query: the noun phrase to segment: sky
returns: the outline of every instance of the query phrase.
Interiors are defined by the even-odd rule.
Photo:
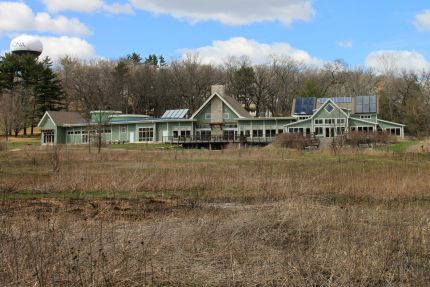
[[[212,1],[204,0],[55,0],[0,1],[0,53],[7,52],[12,38],[24,34],[37,36],[44,44],[44,54],[56,60],[66,55],[84,60],[105,59],[117,59],[133,52],[138,53],[144,57],[150,54],[162,55],[168,60],[180,59],[195,53],[203,63],[223,64],[232,56],[239,57],[245,55],[255,64],[269,63],[274,57],[287,57],[311,66],[321,66],[328,62],[340,59],[352,67],[366,67],[378,69],[397,68],[418,71],[430,71],[430,1],[413,0],[227,0]]]

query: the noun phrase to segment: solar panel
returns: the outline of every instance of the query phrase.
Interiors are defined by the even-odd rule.
[[[297,97],[296,100],[294,112],[294,114],[301,115],[312,115],[314,108],[315,110],[316,98],[314,97]]]
[[[377,109],[377,101],[376,96],[358,96],[354,99],[356,100],[355,109],[356,107],[355,112],[358,113],[376,113]]]
[[[168,110],[163,114],[161,118],[167,118],[182,119],[186,116],[189,110],[187,109],[178,109],[176,110]]]

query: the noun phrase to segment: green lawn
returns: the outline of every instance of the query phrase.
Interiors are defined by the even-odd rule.
[[[8,142],[7,144],[7,148],[10,149],[21,149],[25,147],[26,146],[39,146],[40,144],[40,137],[31,137],[25,138],[17,137],[19,138],[10,137]]]
[[[409,147],[419,144],[420,141],[416,140],[411,140],[407,141],[404,141],[380,147],[377,149],[384,150],[390,152],[401,153],[405,153]]]

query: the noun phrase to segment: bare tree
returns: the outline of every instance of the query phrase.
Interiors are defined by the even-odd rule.
[[[7,92],[0,95],[0,126],[4,134],[5,140],[8,143],[8,137],[11,131],[19,129],[23,125],[24,115],[22,107],[20,98],[16,92]]]

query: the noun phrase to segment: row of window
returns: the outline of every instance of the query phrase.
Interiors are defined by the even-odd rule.
[[[328,125],[341,124],[345,124],[345,120],[344,118],[340,118],[336,119],[329,118],[327,119],[315,119],[314,122],[315,125],[320,125],[324,124]]]
[[[262,136],[269,137],[275,137],[278,132],[278,134],[283,133],[283,130],[281,129],[278,130],[274,129],[265,129],[267,130],[260,129],[256,129],[254,130],[245,130],[244,136],[245,135],[246,137],[250,137],[252,132],[252,137],[264,137]]]

